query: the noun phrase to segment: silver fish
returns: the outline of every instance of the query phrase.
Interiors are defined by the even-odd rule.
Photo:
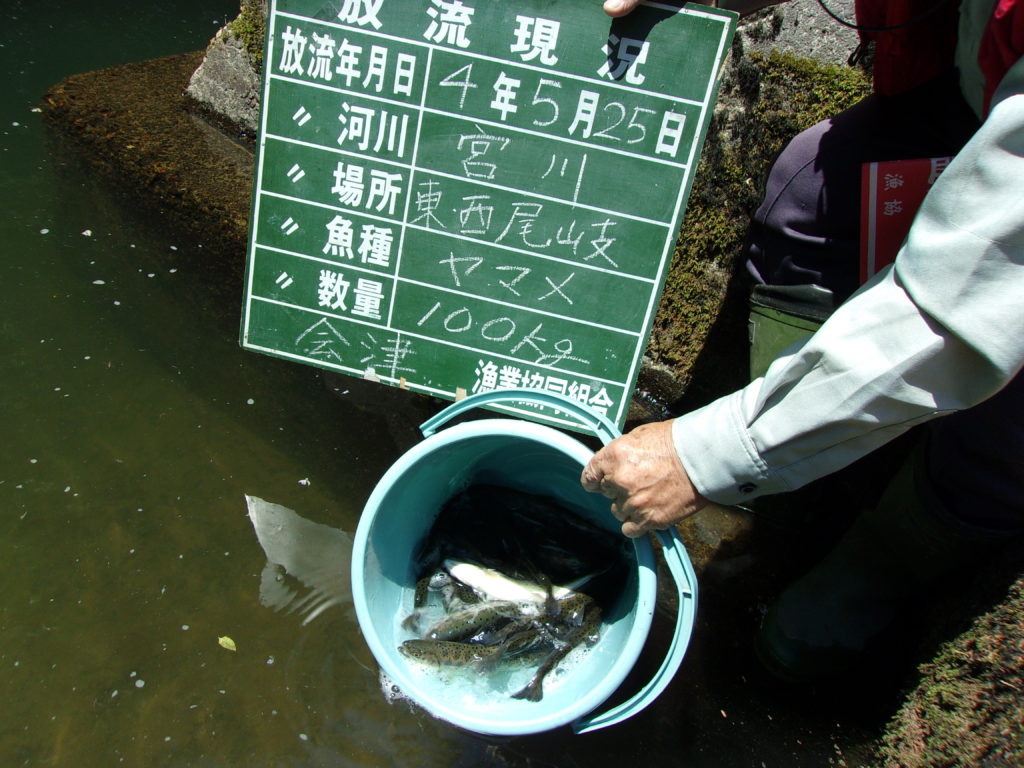
[[[450,560],[446,560],[443,565],[453,578],[466,584],[489,599],[524,604],[544,605],[552,596],[555,600],[564,599],[574,593],[569,587],[553,585],[549,590],[537,584],[512,578],[493,568],[484,567],[473,563]]]

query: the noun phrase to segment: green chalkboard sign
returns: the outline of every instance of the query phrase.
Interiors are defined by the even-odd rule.
[[[650,2],[623,19],[609,19],[596,0],[271,0],[241,340],[245,348],[446,398],[501,388],[529,387],[567,394],[623,423],[689,193],[735,23],[735,15],[703,6],[672,7]],[[558,413],[511,407],[521,415],[566,425],[572,421]]]

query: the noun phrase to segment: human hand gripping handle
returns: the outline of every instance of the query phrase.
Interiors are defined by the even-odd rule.
[[[676,451],[672,436],[672,420],[642,425],[609,443],[594,455],[582,472],[581,483],[586,490],[600,493],[612,500],[611,513],[622,522],[622,533],[634,539],[652,530],[664,530],[703,508],[708,502],[693,485]]]

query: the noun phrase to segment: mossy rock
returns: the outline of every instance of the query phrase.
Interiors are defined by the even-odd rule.
[[[262,70],[264,58],[266,31],[266,15],[267,9],[266,0],[242,0],[239,15],[226,26],[232,35],[240,40],[251,61],[253,68],[257,75],[262,75]]]
[[[962,582],[938,609],[937,632],[952,635],[919,668],[918,678],[883,733],[877,754],[877,765],[887,768],[935,768],[950,766],[1024,766],[1024,566],[1024,544],[1018,541],[984,567],[964,572]],[[963,630],[955,625],[973,615],[977,616]]]

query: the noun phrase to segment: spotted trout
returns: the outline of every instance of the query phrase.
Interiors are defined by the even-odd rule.
[[[425,632],[424,640],[464,640],[490,628],[497,623],[505,623],[509,619],[519,616],[521,612],[519,606],[515,603],[504,601],[491,601],[473,605],[446,615]]]
[[[593,635],[597,633],[601,617],[600,608],[591,601],[584,610],[581,622],[576,626],[572,627],[565,635],[557,638],[553,649],[541,663],[530,682],[519,691],[512,694],[512,698],[529,700],[535,702],[541,701],[543,697],[543,680],[572,650]]]
[[[487,646],[454,641],[436,640],[411,639],[403,642],[398,650],[404,656],[410,659],[434,666],[470,666],[500,652],[499,646]]]

